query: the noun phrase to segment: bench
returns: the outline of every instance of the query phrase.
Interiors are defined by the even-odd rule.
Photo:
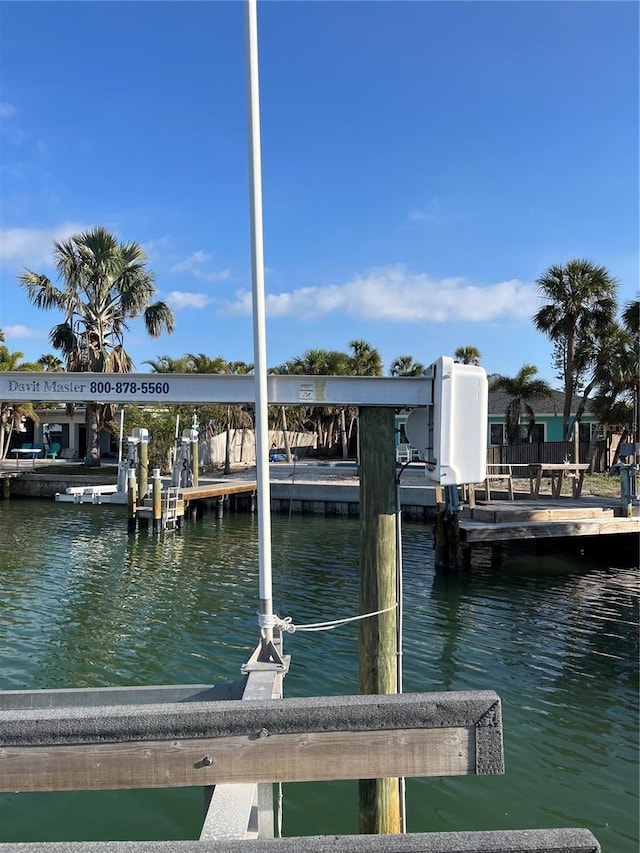
[[[513,478],[514,474],[513,467],[522,467],[528,470],[529,466],[527,465],[520,466],[509,463],[488,463],[486,467],[486,473],[485,480],[480,484],[469,484],[467,500],[471,509],[475,508],[475,490],[478,485],[482,485],[484,489],[486,502],[491,500],[491,482],[497,482],[506,483],[507,494],[508,500],[513,501],[514,499]]]

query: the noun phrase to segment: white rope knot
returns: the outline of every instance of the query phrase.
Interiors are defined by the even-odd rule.
[[[258,619],[258,624],[261,629],[272,629],[277,627],[278,617],[274,614],[264,614],[259,612],[257,613]]]
[[[261,629],[272,629],[276,628],[282,632],[285,632],[293,634],[296,630],[296,626],[293,624],[292,617],[286,617],[283,619],[275,614],[266,614],[258,613],[258,624]]]

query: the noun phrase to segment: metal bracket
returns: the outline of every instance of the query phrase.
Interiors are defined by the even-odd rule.
[[[290,667],[291,656],[282,654],[282,638],[280,632],[274,629],[274,638],[273,642],[265,643],[261,641],[247,661],[242,665],[241,670],[242,674],[246,675],[252,672],[259,671],[276,671],[286,674]]]

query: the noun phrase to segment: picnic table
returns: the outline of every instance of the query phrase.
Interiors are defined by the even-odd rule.
[[[21,457],[27,458],[31,458],[33,462],[33,467],[35,467],[35,459],[40,456],[42,452],[42,448],[26,448],[23,447],[19,448],[12,448],[11,453],[15,455],[17,469],[19,466],[19,461]]]
[[[586,463],[534,463],[530,465],[532,474],[531,483],[531,492],[537,500],[539,496],[542,479],[548,477],[551,481],[551,492],[553,498],[560,498],[564,476],[572,476],[572,494],[574,498],[580,497],[584,479],[584,475],[590,465]]]

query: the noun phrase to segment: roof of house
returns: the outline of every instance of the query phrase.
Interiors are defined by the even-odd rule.
[[[527,401],[533,409],[536,417],[554,415],[562,416],[565,396],[563,392],[552,391],[553,398],[533,398]],[[488,414],[503,416],[513,396],[501,391],[489,391],[488,400]],[[575,413],[582,400],[582,396],[573,396],[572,401],[571,414]],[[584,414],[592,415],[591,401],[587,399]]]

